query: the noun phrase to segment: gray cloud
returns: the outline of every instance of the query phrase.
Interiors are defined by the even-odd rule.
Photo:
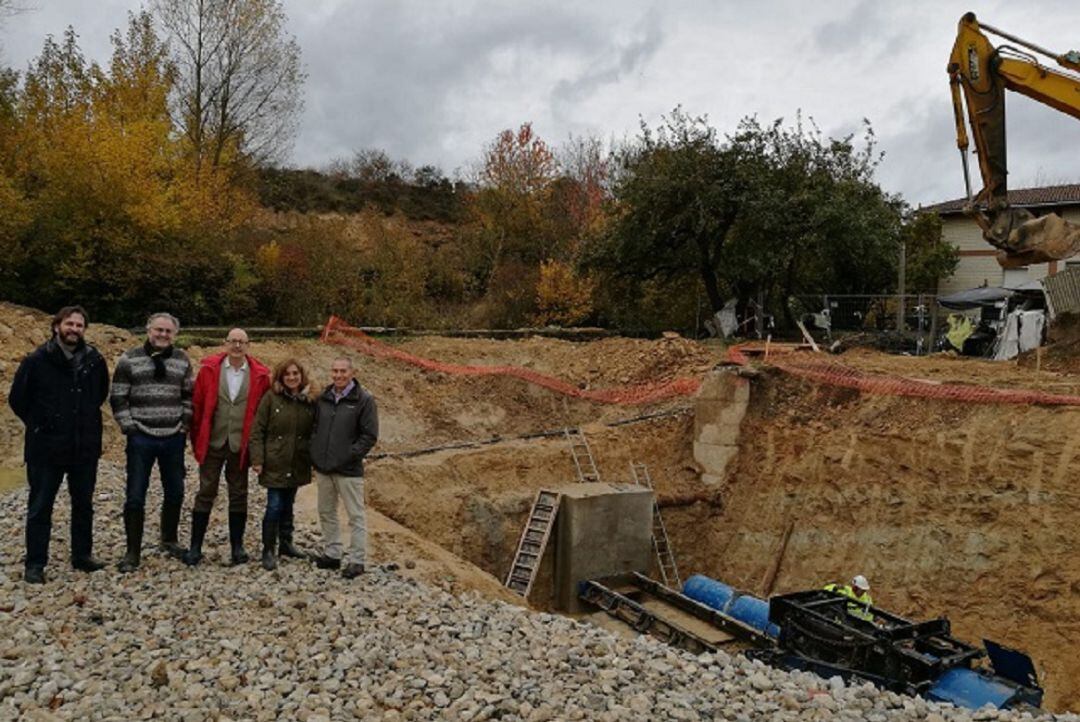
[[[902,4],[849,0],[813,5],[800,0],[760,0],[753,4],[690,0],[662,5],[656,0],[533,0],[528,3],[470,0],[431,2],[420,0],[284,0],[290,28],[301,46],[308,75],[306,101],[292,159],[299,166],[318,166],[361,148],[376,147],[415,164],[435,163],[449,172],[474,162],[499,131],[531,120],[542,138],[556,145],[572,133],[617,138],[635,134],[640,117],[652,125],[679,103],[692,115],[707,115],[721,133],[733,131],[739,118],[752,114],[767,122],[777,117],[812,116],[827,135],[840,136],[857,129],[861,117],[871,118],[886,157],[878,176],[883,185],[914,203],[930,203],[962,194],[944,67],[959,16],[969,8],[970,0],[915,0]],[[21,70],[39,52],[46,33],[58,35],[72,23],[88,58],[107,60],[110,31],[125,24],[127,11],[138,9],[141,0],[24,0],[38,9],[7,20],[0,30],[1,60]],[[1076,177],[1067,151],[1080,141],[1080,123],[1025,99],[1009,97],[1012,185]],[[1053,23],[1038,23],[1024,7],[1001,0],[991,0],[979,11],[990,22],[1059,51],[1074,45],[1071,29],[1080,26],[1080,2],[1054,0]]]
[[[575,78],[559,80],[553,91],[553,99],[557,105],[572,104],[589,96],[602,86],[615,83],[628,74],[635,72],[649,60],[657,51],[662,41],[662,32],[657,14],[649,12],[638,25],[637,34],[621,47],[614,47],[610,44],[601,45],[595,53],[595,60],[583,74]]]
[[[822,23],[813,33],[813,43],[817,52],[871,58],[875,61],[888,57],[894,57],[912,42],[912,34],[896,27],[890,22],[888,6],[874,0],[859,0],[845,16]]]

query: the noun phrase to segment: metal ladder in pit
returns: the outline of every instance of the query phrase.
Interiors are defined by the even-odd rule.
[[[557,492],[541,489],[537,494],[531,509],[528,520],[520,538],[516,552],[505,583],[507,588],[527,598],[535,581],[538,569],[551,534],[559,505],[561,495]]]
[[[575,468],[578,482],[600,482],[600,475],[589,444],[584,434],[580,429],[567,427],[563,430],[565,437],[570,446],[571,453]]]
[[[646,464],[630,461],[630,468],[634,483],[646,487],[654,492],[654,497],[652,527],[652,537],[653,547],[658,560],[658,565],[662,581],[665,586],[680,590],[682,585],[673,551],[660,511],[649,471]]]

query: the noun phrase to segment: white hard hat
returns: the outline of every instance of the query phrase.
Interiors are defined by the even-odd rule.
[[[865,591],[870,591],[870,586],[866,578],[862,575],[856,575],[852,580],[852,586]]]

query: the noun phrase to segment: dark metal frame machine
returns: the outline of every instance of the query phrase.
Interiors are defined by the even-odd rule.
[[[1043,693],[1028,655],[985,640],[985,649],[952,637],[949,620],[942,618],[917,623],[872,607],[873,622],[849,614],[850,599],[825,590],[814,590],[771,597],[769,619],[781,629],[775,648],[750,653],[777,666],[814,671],[823,676],[867,681],[889,690],[979,708],[988,702],[999,708],[1041,705]],[[988,656],[989,669],[975,664]]]
[[[579,596],[637,630],[694,653],[722,648],[750,648],[746,654],[776,667],[811,671],[823,677],[869,682],[881,688],[974,709],[989,704],[997,708],[1039,707],[1043,696],[1032,661],[1025,653],[985,640],[982,648],[954,638],[947,618],[913,622],[875,607],[866,609],[872,621],[850,614],[851,599],[831,591],[815,590],[775,596],[768,601],[741,592],[721,582],[697,574],[686,581],[681,593],[637,573],[580,583]]]

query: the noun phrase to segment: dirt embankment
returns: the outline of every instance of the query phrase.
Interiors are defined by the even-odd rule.
[[[670,511],[667,523],[682,566],[758,592],[788,523],[794,526],[776,585],[776,593],[812,587],[861,573],[870,579],[877,604],[915,618],[948,615],[958,636],[976,641],[985,637],[1028,651],[1037,664],[1052,710],[1080,707],[1080,662],[1074,652],[1080,641],[1080,558],[1075,553],[1075,530],[1080,524],[1076,479],[1080,476],[1080,409],[970,404],[861,395],[855,391],[817,386],[771,373],[753,384],[750,410],[743,424],[738,462],[725,490],[722,512],[698,507]]]
[[[685,398],[629,408],[570,399],[515,379],[496,377],[465,377],[425,372],[404,364],[373,359],[349,348],[314,341],[259,341],[256,337],[249,352],[269,365],[294,357],[307,366],[317,387],[329,383],[329,369],[334,358],[344,353],[354,360],[359,380],[374,393],[380,404],[381,437],[377,451],[401,451],[461,441],[474,441],[623,418],[687,404]],[[720,360],[720,351],[679,337],[650,340],[614,338],[582,343],[536,337],[519,340],[460,339],[425,337],[393,341],[408,353],[454,363],[521,366],[558,377],[583,388],[598,388],[700,375]],[[39,311],[0,302],[0,469],[21,465],[23,428],[7,406],[7,393],[19,361],[49,336],[49,316]],[[103,352],[111,369],[121,352],[143,341],[123,329],[92,323],[86,338]],[[123,442],[106,409],[106,459],[123,461]],[[195,346],[187,350],[195,361],[221,349]]]
[[[22,464],[23,426],[8,406],[7,399],[16,370],[24,357],[50,337],[50,316],[38,310],[0,301],[0,473],[5,469],[10,470]],[[136,339],[124,329],[92,322],[87,332],[87,338],[105,357],[110,367],[114,366],[117,358],[126,350],[137,343]],[[113,450],[122,449],[122,438],[115,424],[107,423],[105,429],[105,446]]]

